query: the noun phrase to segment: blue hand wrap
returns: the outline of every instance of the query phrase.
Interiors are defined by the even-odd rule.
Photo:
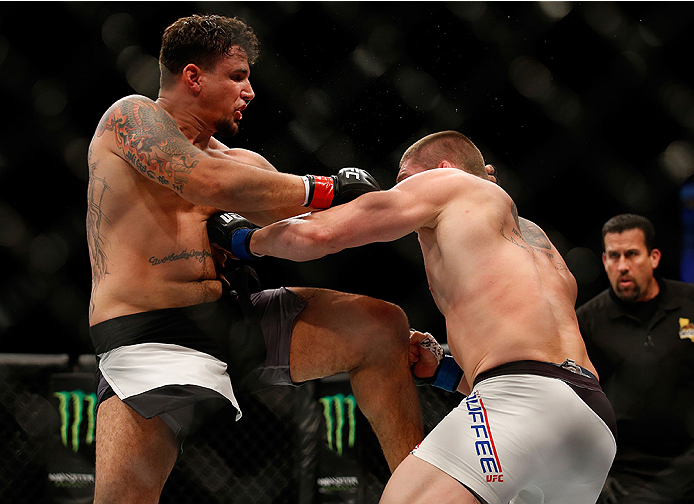
[[[456,391],[463,377],[463,370],[458,365],[453,357],[449,355],[445,355],[441,361],[437,370],[435,378],[432,384],[437,387],[452,392]]]
[[[256,229],[241,228],[233,232],[231,240],[231,252],[237,259],[244,260],[253,260],[257,258],[250,252],[249,245],[250,239],[253,233]]]

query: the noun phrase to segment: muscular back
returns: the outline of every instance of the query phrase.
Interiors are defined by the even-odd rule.
[[[433,295],[447,322],[448,342],[453,354],[463,366],[470,383],[478,373],[506,362],[527,359],[556,362],[570,358],[592,370],[579,332],[574,310],[577,289],[575,281],[558,252],[541,229],[529,221],[518,218],[515,205],[509,196],[496,185],[458,170],[433,170],[427,175],[440,178],[438,187],[445,187],[440,213],[432,226],[421,228],[418,232]]]

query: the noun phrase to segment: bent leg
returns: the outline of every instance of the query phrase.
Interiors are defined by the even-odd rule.
[[[461,483],[431,464],[410,454],[398,467],[389,480],[381,497],[380,504],[429,504],[433,503],[442,504],[480,504],[479,500]]]
[[[176,461],[179,448],[172,431],[160,418],[145,419],[120,400],[116,395],[101,403],[98,409],[96,429],[96,455],[95,504],[128,503],[157,503],[164,485]]]
[[[349,372],[353,392],[358,405],[370,423],[378,438],[391,471],[397,466],[422,439],[423,431],[419,400],[409,366],[409,325],[405,313],[395,305],[369,297],[319,289],[293,288],[291,290],[307,301],[307,306],[296,319],[292,335],[290,355],[290,372],[293,381],[298,382],[330,376],[342,372]]]

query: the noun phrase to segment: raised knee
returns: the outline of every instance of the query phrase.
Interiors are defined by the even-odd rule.
[[[372,325],[373,330],[379,333],[380,337],[398,346],[404,346],[409,347],[409,324],[408,319],[404,311],[398,306],[389,302],[372,298],[366,297],[362,300]]]

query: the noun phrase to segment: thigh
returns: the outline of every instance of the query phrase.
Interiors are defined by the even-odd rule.
[[[145,419],[120,400],[116,395],[100,404],[97,415],[96,446],[96,479],[95,503],[108,502],[125,502],[156,503],[166,480],[176,461],[179,448],[172,431],[160,418]]]
[[[337,373],[352,371],[371,359],[379,358],[385,352],[401,353],[406,357],[408,349],[409,327],[405,313],[394,304],[366,296],[321,289],[290,288],[308,303],[295,321],[290,350],[290,368],[292,380],[298,382],[329,376]],[[402,356],[393,355],[393,361]]]
[[[459,482],[441,470],[425,461],[409,455],[396,469],[387,484],[379,504],[429,504],[434,503],[441,504],[479,504],[480,502],[474,495]]]

